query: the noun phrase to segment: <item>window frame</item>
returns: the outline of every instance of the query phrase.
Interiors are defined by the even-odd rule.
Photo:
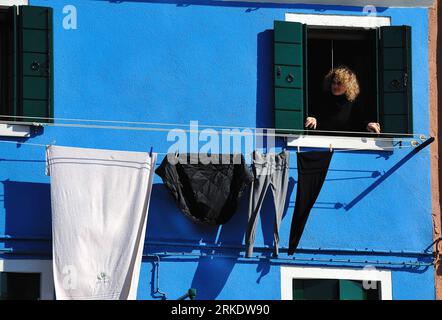
[[[361,269],[343,268],[304,267],[290,266],[281,266],[280,270],[281,280],[281,300],[293,300],[293,279],[338,279],[342,280],[375,281],[379,282],[381,287],[380,290],[380,300],[392,300],[392,282],[391,271],[374,269],[374,267]]]
[[[27,125],[20,125],[14,124],[0,123],[0,137],[20,137],[25,138],[31,136],[31,126]],[[0,5],[0,10],[5,10],[11,6],[16,5],[16,6],[23,5],[28,5],[29,0],[3,0],[7,2]]]
[[[15,137],[28,138],[40,130],[36,129],[42,125],[38,122],[47,122],[45,121],[25,121],[22,123],[16,123],[22,119],[16,120],[13,118],[10,120],[3,120],[0,124],[0,137]],[[53,60],[52,62],[53,48],[52,40],[53,34],[53,21],[49,22],[46,30],[50,30],[51,34],[50,39],[48,44],[51,58],[50,65],[50,69],[52,73],[48,75],[49,83],[48,85],[49,89],[48,97],[47,99],[50,104],[48,113],[53,113]],[[0,11],[7,11],[14,6],[17,8],[17,26],[19,26],[20,21],[18,16],[23,14],[22,8],[32,8],[29,4],[29,0],[6,0],[6,3],[0,4]],[[18,82],[21,86],[23,83],[23,79],[19,78],[18,73],[17,76]],[[20,68],[20,64],[25,62],[17,61],[17,68]],[[21,29],[17,30],[17,38],[18,36],[18,31],[27,28],[22,26]],[[7,111],[5,115],[14,115]],[[3,72],[0,76],[3,78]],[[7,79],[3,79],[1,80],[7,81]],[[52,10],[51,15],[52,17]]]
[[[310,135],[298,134],[294,134],[286,138],[288,147],[296,147],[342,149],[368,150],[381,151],[392,151],[398,139],[396,138],[379,137],[339,136],[321,134]],[[336,29],[342,28],[346,29],[357,28],[373,29],[385,26],[391,26],[391,17],[387,16],[372,16],[350,15],[322,14],[304,14],[285,12],[285,22],[298,22],[309,26],[321,28],[328,27]],[[416,141],[411,141],[412,145]]]
[[[52,267],[53,263],[52,260],[43,260],[25,259],[21,260],[13,259],[0,259],[0,272],[32,273],[40,273],[41,278],[40,285],[40,300],[55,300],[55,289],[53,279],[53,271]]]
[[[10,6],[17,5],[15,6],[24,5],[29,5],[29,0],[3,0],[1,1],[5,2],[0,5],[0,8],[5,7],[5,8]]]

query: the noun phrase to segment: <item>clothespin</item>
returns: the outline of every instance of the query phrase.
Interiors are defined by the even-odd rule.
[[[297,149],[298,153],[300,153],[300,146],[298,144]]]
[[[151,146],[149,154],[150,157],[152,157],[152,155],[153,147]]]
[[[333,151],[332,144],[330,144],[330,152],[332,152]]]
[[[56,144],[56,140],[54,138],[50,144],[46,146],[46,150],[50,149],[48,148]]]

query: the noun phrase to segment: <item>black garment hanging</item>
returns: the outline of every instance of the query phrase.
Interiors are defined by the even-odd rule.
[[[244,190],[249,183],[253,180],[253,176],[246,164],[242,154],[228,154],[210,155],[210,163],[206,155],[201,155],[196,154],[181,154],[178,158],[173,154],[168,154],[163,160],[161,164],[155,171],[162,179],[167,189],[171,193],[182,212],[193,221],[198,223],[212,225],[218,225],[225,224],[233,215],[237,209],[237,205]]]
[[[297,152],[298,178],[298,182],[296,200],[294,212],[292,219],[291,225],[288,254],[292,255],[295,251],[298,245],[310,212],[320,192],[326,176],[332,156],[333,152],[318,152]]]

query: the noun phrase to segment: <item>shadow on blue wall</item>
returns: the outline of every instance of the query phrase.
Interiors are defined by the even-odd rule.
[[[351,202],[344,206],[344,210],[348,211],[352,208],[366,196],[372,191],[376,188],[402,166],[414,156],[433,142],[434,142],[434,138],[430,138],[411,151],[404,157],[387,171],[383,174],[374,182],[367,188],[352,200]]]
[[[29,128],[29,132],[30,136],[28,137],[9,137],[5,136],[0,138],[0,142],[3,141],[6,143],[11,144],[16,143],[16,148],[20,148],[22,147],[22,143],[26,143],[27,140],[43,135],[44,131],[44,127],[42,126],[30,126]],[[7,159],[0,159],[2,161],[7,161]],[[15,160],[18,161],[22,161],[20,160]],[[35,162],[37,161],[32,161]]]
[[[226,283],[237,261],[243,251],[243,241],[247,224],[250,186],[244,193],[239,203],[237,211],[227,223],[221,226],[208,226],[195,224],[180,211],[163,184],[154,184],[151,199],[146,237],[149,247],[149,253],[154,254],[157,250],[179,253],[191,253],[199,247],[200,253],[210,255],[198,258],[198,263],[191,286],[197,289],[199,299],[215,299],[219,295]],[[270,189],[269,189],[261,211],[261,225],[265,245],[273,246],[273,234],[275,211]],[[257,270],[260,274],[257,283],[270,271],[270,263],[264,259],[257,265]],[[150,243],[171,241],[179,243],[181,239],[188,246],[164,245],[159,244],[157,249]],[[288,208],[288,199],[293,191],[295,183],[294,179],[290,177],[285,210],[283,214],[283,218]],[[212,246],[205,248],[199,246],[201,242]],[[216,255],[228,256],[228,258],[215,258]],[[154,294],[153,286],[151,296],[157,298]]]
[[[257,37],[257,78],[256,101],[256,128],[270,128],[274,127],[273,96],[273,30],[266,30],[259,33]]]
[[[147,241],[182,240],[196,245],[201,242],[208,243],[214,243],[217,235],[219,226],[207,226],[194,223],[182,213],[176,204],[174,199],[169,193],[164,184],[160,183],[153,184],[149,209],[146,235]]]
[[[5,234],[17,240],[9,240],[5,242],[6,247],[15,250],[25,252],[51,252],[49,245],[51,244],[50,240],[52,236],[51,219],[50,190],[50,184],[40,183],[19,182],[15,181],[6,180],[2,182],[4,190],[5,224]]]

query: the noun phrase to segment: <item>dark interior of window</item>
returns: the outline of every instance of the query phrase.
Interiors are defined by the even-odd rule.
[[[370,281],[364,282],[360,280],[327,279],[326,279],[293,279],[293,299],[296,300],[380,300],[380,282]]]
[[[41,285],[40,280],[40,273],[28,273],[6,272],[0,272],[0,300],[40,300],[40,287]]]
[[[308,103],[307,108],[314,106],[323,92],[323,79],[330,69],[338,66],[345,65],[355,72],[359,81],[360,93],[358,100],[364,110],[364,120],[377,122],[377,86],[376,35],[376,31],[364,29],[330,29],[316,28],[310,27],[307,33],[307,43],[308,47],[307,51]]]

